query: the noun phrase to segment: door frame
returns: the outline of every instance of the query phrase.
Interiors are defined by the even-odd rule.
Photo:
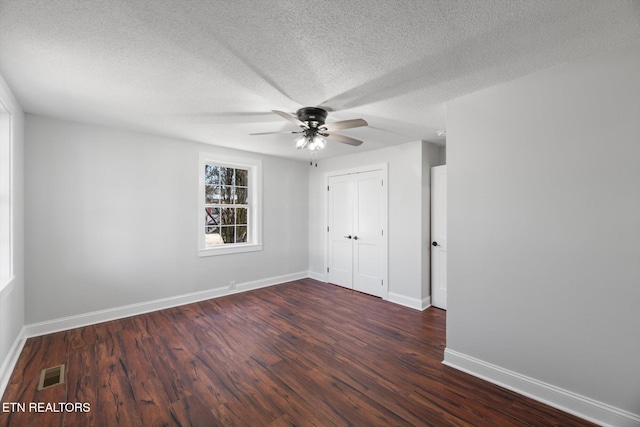
[[[375,171],[381,171],[383,179],[383,205],[382,210],[383,214],[382,223],[384,235],[382,241],[383,260],[382,265],[383,295],[382,299],[387,300],[389,291],[388,270],[388,262],[389,258],[388,251],[388,238],[389,234],[388,229],[388,201],[389,197],[388,174],[388,162],[383,163],[367,165],[346,169],[325,172],[324,177],[324,194],[324,208],[325,214],[323,219],[324,259],[324,268],[323,270],[324,282],[328,282],[328,276],[327,272],[328,267],[329,240],[327,231],[329,220],[329,208],[328,189],[330,177],[356,174]]]

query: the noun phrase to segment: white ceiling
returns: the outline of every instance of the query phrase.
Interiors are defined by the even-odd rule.
[[[446,129],[446,100],[594,53],[640,42],[640,1],[598,0],[351,0],[222,0],[171,1],[167,0],[0,0],[0,71],[26,112],[147,132],[155,134],[306,160],[309,154],[294,149],[292,135],[248,136],[253,133],[297,128],[269,111],[274,109],[292,112],[303,106],[325,106],[331,110],[327,122],[363,117],[371,127],[346,130],[341,133],[366,141],[359,148],[331,142],[319,159],[419,140],[445,143],[435,132]]]

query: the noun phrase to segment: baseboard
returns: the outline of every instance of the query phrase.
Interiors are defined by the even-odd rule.
[[[231,289],[227,286],[165,298],[92,312],[25,325],[25,337],[39,336],[123,318],[210,299],[283,283],[309,277],[308,271],[290,274],[237,284],[235,289]]]
[[[322,282],[326,282],[327,280],[326,274],[309,271],[308,273],[308,277]]]
[[[431,300],[430,296],[428,296],[422,300],[415,298],[408,297],[397,293],[389,292],[388,295],[387,300],[391,302],[411,308],[422,311],[429,307],[431,304]]]
[[[0,368],[0,397],[1,399],[7,386],[16,364],[24,346],[26,341],[26,329],[24,326],[16,338]]]
[[[546,404],[603,426],[628,427],[640,427],[640,415],[629,412],[541,381],[523,375],[449,349],[445,349],[444,364],[536,400]]]
[[[303,279],[309,277],[309,271],[303,271],[305,272],[300,272],[284,275],[254,281],[246,282],[237,285],[235,292],[229,292],[232,293],[243,292],[288,282]]]

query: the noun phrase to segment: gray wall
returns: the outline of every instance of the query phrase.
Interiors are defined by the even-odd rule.
[[[12,347],[17,341],[25,323],[24,310],[24,219],[24,150],[23,139],[24,117],[22,111],[2,78],[0,76],[0,100],[14,117],[13,128],[13,163],[12,167],[14,199],[13,204],[13,280],[0,291],[0,368],[0,395],[2,392],[3,384],[8,378],[11,359],[17,354],[12,354]],[[18,350],[14,346],[13,351]]]
[[[457,99],[448,104],[447,146],[449,218],[449,291],[446,348],[638,415],[640,410],[640,47],[633,48],[564,65]]]
[[[32,323],[227,286],[232,279],[239,284],[256,280],[307,271],[308,163],[219,148],[204,144],[175,140],[31,115],[26,115],[26,256],[28,260],[26,322]],[[197,253],[198,213],[198,155],[202,151],[261,159],[263,163],[263,231],[264,251],[199,258]]]
[[[344,170],[364,166],[388,163],[388,181],[389,262],[388,266],[390,299],[403,304],[417,307],[425,300],[429,300],[430,293],[428,276],[430,261],[428,256],[430,235],[429,218],[430,198],[429,194],[430,166],[439,164],[441,157],[439,149],[431,143],[419,141],[392,147],[318,161],[318,167],[309,167],[309,204],[310,208],[309,225],[309,270],[314,277],[323,279],[325,274],[326,232],[324,225],[327,209],[325,202],[326,185],[325,178],[327,172]]]

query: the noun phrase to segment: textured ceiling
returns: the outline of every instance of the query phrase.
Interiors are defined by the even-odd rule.
[[[248,136],[252,133],[297,128],[271,112],[272,108],[292,112],[303,106],[325,106],[331,110],[327,122],[363,117],[371,126],[341,132],[366,142],[358,148],[332,142],[319,158],[351,153],[417,140],[445,143],[435,132],[446,128],[446,100],[584,56],[640,42],[640,1],[596,0],[463,0],[428,1],[226,0],[222,1],[116,0],[0,0],[0,71],[26,112],[106,125],[287,157],[308,158],[308,154],[294,150],[291,135]]]

